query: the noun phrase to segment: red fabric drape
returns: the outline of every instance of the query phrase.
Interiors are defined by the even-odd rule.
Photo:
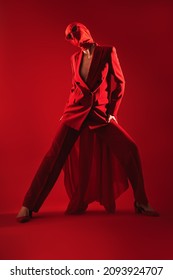
[[[64,166],[64,181],[66,190],[70,200],[70,202],[66,212],[72,212],[79,208],[79,204],[82,203],[86,205],[94,201],[98,201],[102,205],[110,212],[114,212],[115,208],[115,199],[119,197],[128,187],[128,180],[126,175],[118,160],[107,145],[103,141],[97,134],[97,130],[92,130],[86,126],[82,131],[67,159]]]

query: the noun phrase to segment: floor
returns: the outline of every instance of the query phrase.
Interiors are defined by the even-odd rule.
[[[39,259],[44,260],[55,259],[59,260],[94,259],[92,260],[127,259],[173,259],[173,221],[172,216],[167,213],[162,213],[160,217],[148,217],[136,215],[133,209],[121,209],[117,210],[116,214],[108,214],[103,210],[93,206],[83,215],[74,215],[72,216],[64,215],[63,211],[59,211],[51,210],[35,214],[32,220],[28,223],[24,224],[20,224],[16,222],[15,217],[16,213],[4,214],[0,215],[0,259],[8,260],[12,259],[14,260],[19,259],[23,260],[28,259],[35,260]]]

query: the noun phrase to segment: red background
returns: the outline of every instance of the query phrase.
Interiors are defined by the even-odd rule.
[[[171,210],[172,206],[173,187],[172,170],[172,142],[173,138],[172,127],[172,55],[173,46],[172,31],[172,22],[173,6],[172,1],[115,1],[107,0],[103,5],[98,1],[87,1],[87,3],[79,1],[32,0],[28,1],[9,1],[1,1],[0,16],[1,47],[0,54],[1,61],[0,68],[0,154],[0,168],[1,172],[0,181],[1,191],[0,211],[4,212],[17,210],[21,204],[23,197],[42,158],[49,147],[53,138],[68,95],[71,84],[70,56],[76,49],[64,40],[64,32],[66,25],[75,20],[80,21],[87,25],[96,41],[101,44],[110,44],[116,46],[118,54],[126,80],[126,93],[119,112],[119,122],[136,140],[141,151],[147,192],[152,202],[157,208]],[[63,185],[63,178],[61,174],[56,186],[43,207],[57,207],[61,203],[64,210],[67,199]],[[128,192],[122,199],[122,204],[131,203]]]
[[[172,144],[173,140],[172,123],[173,106],[172,85],[173,46],[172,27],[173,4],[171,0],[136,1],[120,0],[122,1],[108,0],[104,2],[91,0],[85,1],[27,0],[4,1],[0,0],[0,135],[0,210],[3,218],[1,236],[1,258],[8,259],[89,258],[104,259],[115,258],[155,258],[172,258],[172,219],[173,209],[172,204],[173,190],[172,163],[173,153]],[[119,113],[119,122],[137,142],[141,153],[147,192],[152,205],[161,212],[162,218],[154,220],[141,219],[123,211],[123,209],[132,209],[133,198],[132,193],[130,189],[117,200],[118,215],[114,217],[107,216],[91,211],[86,216],[65,218],[57,211],[64,211],[68,201],[64,188],[62,173],[52,192],[41,209],[41,214],[50,209],[50,213],[26,225],[17,225],[13,216],[20,207],[25,193],[44,155],[51,144],[71,86],[70,56],[76,49],[64,40],[64,30],[68,23],[78,20],[85,24],[90,30],[95,40],[101,44],[115,45],[126,80],[126,91]],[[4,215],[9,212],[13,212],[12,216]],[[167,215],[171,219],[164,219]],[[95,205],[96,210],[100,207]]]

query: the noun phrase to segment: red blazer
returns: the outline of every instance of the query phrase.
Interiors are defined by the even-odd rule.
[[[61,121],[65,122],[65,124],[75,129],[79,130],[84,122],[84,121],[88,121],[91,128],[95,128],[103,125],[107,125],[107,118],[108,114],[113,115],[116,117],[121,100],[124,93],[125,81],[116,52],[115,47],[103,46],[96,45],[93,55],[88,75],[86,82],[84,82],[80,75],[80,66],[83,53],[84,52],[80,51],[72,55],[71,59],[72,67],[72,86],[68,102],[67,102]]]

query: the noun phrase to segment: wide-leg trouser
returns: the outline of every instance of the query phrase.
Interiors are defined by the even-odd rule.
[[[81,132],[74,129],[65,125],[65,124],[60,122],[57,133],[49,150],[46,154],[42,161],[40,166],[34,177],[30,187],[27,192],[24,198],[23,205],[24,206],[35,212],[39,210],[44,201],[53,187],[73,146]],[[129,180],[132,186],[134,194],[134,199],[140,203],[146,204],[148,202],[144,187],[144,183],[141,164],[139,153],[138,149],[135,143],[125,130],[114,121],[111,121],[108,125],[95,129],[95,131],[100,138],[107,144],[115,155],[119,160],[126,173]]]
[[[62,169],[66,159],[78,137],[81,132],[67,126],[60,122],[54,139],[50,148],[44,157],[34,177],[30,187],[27,192],[24,198],[23,205],[34,212],[38,212],[38,211],[46,198],[53,187]]]
[[[125,171],[126,174],[130,182],[133,189],[134,197],[135,201],[136,201],[143,204],[147,204],[148,202],[147,196],[145,191],[143,174],[140,156],[138,148],[135,142],[123,128],[113,120],[107,126],[99,128],[97,131],[99,137],[101,137],[105,143],[109,146],[113,154],[117,157]]]

